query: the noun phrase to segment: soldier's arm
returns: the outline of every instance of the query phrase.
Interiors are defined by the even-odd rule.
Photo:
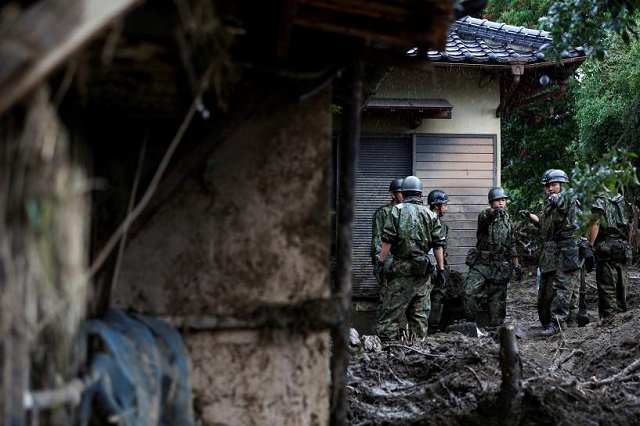
[[[591,246],[594,244],[599,232],[600,226],[599,218],[591,227],[589,231],[589,235],[588,239]]]
[[[391,244],[387,242],[383,242],[380,254],[378,255],[380,260],[380,261],[384,262],[386,259],[389,253],[391,248]]]
[[[442,246],[437,246],[433,248],[433,251],[436,262],[437,271],[442,271],[445,269],[444,260],[444,251]]]
[[[371,242],[370,257],[374,263],[377,255],[378,256],[380,252],[382,243],[381,237],[383,230],[384,223],[380,208],[373,214],[372,227],[372,233]]]

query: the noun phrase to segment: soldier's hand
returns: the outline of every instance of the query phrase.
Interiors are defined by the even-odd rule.
[[[518,282],[521,282],[523,277],[523,271],[521,266],[519,265],[515,266],[514,265],[514,270],[516,278]]]
[[[519,215],[524,219],[526,219],[528,220],[531,213],[529,210],[525,209],[519,211]]]
[[[561,195],[559,194],[553,194],[549,196],[547,200],[549,205],[554,206],[558,204],[561,198]]]
[[[596,259],[595,257],[592,253],[591,255],[584,258],[584,269],[587,274],[594,271],[596,268]]]
[[[379,283],[383,283],[385,280],[384,264],[385,263],[380,260],[378,258],[374,264],[373,273]]]
[[[495,207],[494,209],[493,207],[493,214],[495,218],[504,218],[505,216],[505,210],[499,207]]]
[[[441,288],[445,288],[448,286],[449,280],[449,273],[445,268],[444,270],[438,271],[436,277],[437,282],[438,284]]]

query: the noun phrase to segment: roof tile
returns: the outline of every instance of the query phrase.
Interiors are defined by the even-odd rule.
[[[536,30],[488,21],[467,16],[452,23],[447,39],[445,51],[441,52],[430,49],[427,53],[427,59],[436,62],[442,62],[504,64],[516,60],[528,63],[545,62],[544,51],[549,48],[552,38],[549,32],[541,30]],[[565,57],[569,58],[585,56],[584,48],[576,48],[564,53]],[[412,49],[407,53],[411,56],[416,55],[418,49]]]

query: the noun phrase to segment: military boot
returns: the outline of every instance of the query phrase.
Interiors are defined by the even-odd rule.
[[[548,325],[540,332],[540,336],[545,337],[550,337],[558,333],[558,331],[557,326],[552,325]]]
[[[441,331],[440,325],[443,309],[443,305],[440,303],[432,303],[431,308],[429,319],[429,326],[428,333],[433,334]]]

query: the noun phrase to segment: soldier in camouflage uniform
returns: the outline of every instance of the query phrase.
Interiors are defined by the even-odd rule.
[[[562,184],[570,181],[565,171],[557,169],[549,169],[543,175],[542,180],[547,198],[541,217],[526,210],[520,212],[523,217],[530,221],[541,230],[541,235],[545,243],[539,262],[541,274],[540,284],[538,292],[538,311],[539,319],[543,328],[541,335],[546,337],[554,335],[567,325],[570,313],[570,305],[573,295],[579,293],[582,260],[579,255],[577,217],[579,205],[572,192],[563,190]]]
[[[497,328],[504,323],[506,316],[506,308],[507,288],[513,270],[520,281],[522,277],[522,272],[517,255],[516,242],[513,231],[513,225],[506,210],[507,196],[502,188],[496,187],[489,190],[488,197],[489,206],[478,215],[477,238],[476,247],[470,250],[466,262],[469,269],[464,282],[464,317],[469,321],[475,322],[476,318],[478,301],[486,295],[489,318],[488,328]]]
[[[387,279],[393,259],[392,255],[388,255],[384,263],[378,261],[382,246],[382,236],[385,220],[390,214],[393,206],[399,204],[402,200],[401,186],[404,179],[398,178],[390,182],[389,189],[389,193],[391,198],[390,202],[378,208],[373,215],[372,224],[372,231],[370,255],[374,269],[373,273],[377,280],[379,285],[379,298],[382,300],[387,283]]]
[[[440,220],[444,239],[443,251],[445,268],[448,274],[447,261],[448,225],[441,219],[448,212],[448,196],[442,189],[434,189],[427,195],[427,200],[430,210],[434,212]],[[446,282],[442,286],[436,279],[430,296],[431,302],[431,307],[429,319],[429,332],[435,332],[440,331],[441,322],[444,305],[444,299],[446,292]]]
[[[630,243],[632,238],[633,220],[630,209],[622,194],[598,194],[590,210],[599,217],[591,228],[589,236],[589,243],[593,246],[596,259],[596,277],[598,293],[598,309],[600,318],[605,318],[627,310],[628,273],[627,266],[632,262],[632,249]]]
[[[430,294],[432,286],[431,276],[433,267],[427,253],[432,249],[436,260],[437,280],[443,282],[447,279],[444,267],[443,248],[444,241],[441,224],[437,216],[422,203],[422,184],[416,176],[409,176],[403,181],[402,188],[403,202],[393,207],[390,215],[385,223],[382,239],[383,243],[379,259],[383,263],[390,252],[394,258],[386,291],[382,301],[377,320],[377,334],[383,342],[400,339],[408,322],[409,328],[409,340],[422,339],[427,336],[430,307]]]

